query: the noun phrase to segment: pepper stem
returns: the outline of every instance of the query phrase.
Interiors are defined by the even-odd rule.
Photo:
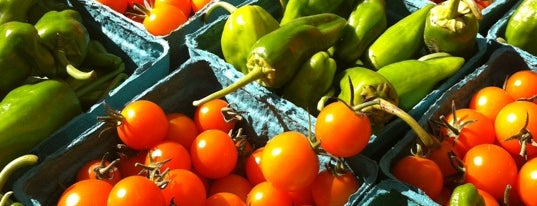
[[[423,144],[428,148],[434,149],[440,147],[440,142],[434,137],[430,134],[422,127],[420,125],[414,118],[404,111],[395,105],[381,98],[377,98],[352,107],[354,111],[358,111],[359,112],[365,109],[371,108],[371,107],[375,109],[384,111],[398,117],[408,124],[411,128],[417,135]]]
[[[78,69],[70,63],[64,51],[62,50],[56,50],[55,55],[60,64],[65,66],[66,71],[68,75],[78,80],[84,80],[89,79],[95,76],[95,72],[92,70],[88,72],[84,72]]]
[[[208,22],[208,19],[211,13],[217,8],[222,8],[228,11],[230,14],[237,10],[237,7],[227,2],[223,1],[216,1],[208,6],[208,7],[203,15],[203,20],[204,22]]]
[[[460,0],[448,0],[448,2],[446,2],[446,10],[444,11],[445,13],[445,17],[447,17],[447,19],[452,19],[456,18],[459,14],[458,9]]]
[[[226,87],[222,88],[222,89],[211,94],[199,100],[193,101],[193,106],[198,106],[209,101],[216,99],[221,98],[228,94],[233,92],[248,84],[264,77],[270,72],[274,71],[273,70],[272,68],[267,68],[264,66],[258,66],[256,65],[244,76]]]
[[[31,154],[27,154],[19,157],[13,160],[6,165],[0,172],[0,191],[2,191],[2,189],[9,178],[15,171],[23,167],[33,165],[37,163],[38,159],[39,158],[35,155]]]

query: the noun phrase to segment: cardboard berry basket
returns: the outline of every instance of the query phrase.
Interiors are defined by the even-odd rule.
[[[14,187],[16,199],[26,205],[54,205],[65,188],[74,182],[77,171],[88,161],[100,157],[106,152],[113,152],[116,145],[120,142],[115,129],[103,132],[105,125],[101,122],[97,122],[83,132],[66,134],[72,140],[63,142],[64,146],[54,151],[48,151],[49,155],[40,159],[39,164],[33,167],[16,180]],[[217,70],[223,62],[209,58],[195,57],[186,61],[183,65],[155,84],[130,100],[129,102],[141,99],[150,100],[156,103],[164,109],[166,113],[173,112],[180,112],[192,116],[196,107],[192,106],[193,101],[228,84],[238,77],[232,73],[228,73],[224,70]],[[242,133],[257,142],[265,142],[272,137],[284,131],[294,130],[307,134],[308,123],[300,120],[307,119],[307,113],[286,101],[275,96],[260,87],[248,86],[235,93],[228,95],[226,99],[234,109],[242,112],[243,120],[239,122],[238,126],[244,129]],[[361,197],[375,182],[378,172],[376,162],[364,156],[360,155],[347,159],[347,165],[355,174],[361,185],[357,192],[349,198],[349,205],[353,201],[358,201]],[[48,149],[49,144],[56,144],[56,141],[46,141],[36,150]],[[330,159],[325,156],[320,156],[321,166]],[[129,103],[119,105],[110,105],[115,109],[119,110]],[[101,104],[97,109],[99,115],[105,115]]]
[[[186,44],[189,48],[190,56],[216,56],[212,58],[218,58],[223,59],[223,55],[221,49],[220,40],[224,25],[227,19],[228,15],[223,15],[194,32],[186,36]],[[477,38],[478,49],[474,56],[468,59],[460,70],[456,74],[449,78],[438,84],[436,88],[417,104],[408,113],[415,118],[419,118],[428,107],[448,88],[460,80],[465,75],[473,71],[481,62],[486,50],[486,39],[479,34]],[[363,152],[363,154],[373,159],[378,160],[384,153],[391,146],[410,128],[404,122],[399,119],[395,118],[381,129],[376,131],[372,136],[368,145]],[[402,18],[421,7],[422,7],[424,2],[402,1],[391,0],[387,5],[387,13],[389,22],[394,22]],[[266,5],[267,0],[251,1],[252,5],[259,5],[275,16],[281,7],[270,5]],[[232,66],[228,64],[225,68],[231,68],[230,73],[235,73],[240,76],[243,75]],[[255,82],[249,84],[257,87],[263,87]],[[311,119],[316,118],[312,116]]]
[[[525,69],[537,70],[537,59],[524,53],[520,53],[512,47],[499,44],[495,42],[491,41],[491,53],[488,61],[463,79],[451,87],[437,100],[432,105],[419,120],[420,125],[433,134],[437,132],[429,127],[429,123],[433,120],[438,120],[441,115],[445,115],[451,112],[452,101],[456,108],[463,108],[468,106],[472,95],[480,89],[484,87],[493,85],[501,87],[507,76],[517,71]],[[402,184],[407,186],[397,191],[403,195],[399,198],[402,198],[420,205],[430,205],[431,199],[422,190],[399,181],[391,172],[391,168],[400,158],[410,154],[410,149],[414,147],[418,137],[411,129],[405,136],[382,157],[379,163],[382,178],[388,179],[395,184]],[[381,198],[374,195],[370,195],[370,199]],[[384,186],[390,186],[390,184],[384,184]]]

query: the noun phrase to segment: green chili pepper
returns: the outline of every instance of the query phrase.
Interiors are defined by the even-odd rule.
[[[384,0],[364,0],[357,5],[347,20],[349,25],[344,29],[341,40],[338,41],[334,46],[334,58],[345,64],[353,64],[361,57],[367,48],[369,46],[387,29],[387,19]]]
[[[380,98],[384,99],[398,106],[399,98],[396,90],[389,80],[382,75],[370,69],[363,67],[353,67],[344,70],[342,73],[338,74],[340,92],[338,98],[350,105],[358,105],[373,99]],[[382,125],[391,119],[392,115],[385,112],[378,111],[369,116],[372,123],[376,125]]]
[[[31,7],[32,7],[36,4],[38,0],[1,0],[0,3],[0,25],[8,22],[13,21],[27,22],[27,14]]]
[[[390,26],[373,42],[366,52],[365,62],[375,69],[379,69],[384,66],[393,63],[413,58],[415,56],[423,49],[424,45],[423,37],[426,17],[427,17],[429,12],[435,4],[426,4],[426,5]]]
[[[307,110],[313,114],[317,113],[317,103],[325,93],[330,89],[337,69],[337,65],[335,60],[329,56],[328,52],[322,51],[313,55],[309,60],[305,62],[289,84],[284,87],[282,97],[294,103],[294,104]]]
[[[0,71],[3,77],[0,81],[0,95],[2,96],[6,94],[11,90],[23,84],[27,77],[33,73],[39,73],[39,71],[47,71],[55,68],[55,62],[53,57],[49,51],[39,43],[39,38],[37,30],[35,29],[33,25],[26,23],[14,21],[0,25],[0,36],[2,36],[2,41],[0,41]]]
[[[257,5],[245,5],[237,8],[227,2],[219,1],[210,5],[210,6],[206,11],[205,15],[209,15],[214,8],[219,7],[225,8],[230,14],[225,22],[221,37],[221,48],[224,59],[244,74],[248,73],[248,69],[246,66],[248,56],[249,56],[252,45],[261,37],[268,33],[273,31],[279,27],[279,22],[267,11],[263,8]]]
[[[537,55],[537,41],[534,39],[537,35],[537,0],[523,0],[515,10],[511,17],[509,19],[506,26],[505,35],[505,39],[507,43],[526,51],[531,54]]]
[[[280,22],[280,25],[283,25],[295,19],[300,17],[314,15],[324,13],[333,13],[345,18],[347,18],[353,7],[354,0],[333,0],[329,1],[323,0],[289,0],[286,4],[284,8],[283,16]]]
[[[485,206],[485,202],[482,196],[478,193],[478,189],[471,183],[466,183],[455,187],[452,193],[449,201],[449,205],[452,206]]]
[[[249,73],[239,80],[228,86],[202,99],[193,102],[194,105],[198,105],[212,99],[220,98],[228,94],[253,81],[260,80],[260,84],[270,89],[279,89],[289,82],[301,67],[311,56],[320,51],[325,51],[335,43],[340,38],[342,30],[346,24],[346,20],[338,15],[329,13],[315,15],[298,18],[284,25],[260,38],[253,46],[249,57],[247,65]]]
[[[399,96],[399,107],[404,110],[407,111],[411,109],[423,98],[434,89],[435,85],[441,81],[455,74],[463,65],[465,61],[464,58],[453,56],[447,53],[435,53],[431,54],[428,54],[417,60],[406,60],[390,64],[381,68],[377,72],[382,75],[392,83]]]
[[[83,24],[81,15],[76,10],[70,9],[59,11],[49,11],[42,16],[35,25],[41,40],[41,43],[49,49],[55,57],[57,62],[57,70],[46,71],[46,75],[50,77],[60,75],[65,71],[70,72],[66,69],[74,70],[81,64],[87,53],[87,49],[90,39],[89,34],[86,28]],[[80,78],[89,78],[89,74]]]
[[[35,84],[29,84],[18,87],[8,93],[0,103],[0,136],[0,167],[2,167],[11,160],[26,153],[35,146],[69,121],[81,112],[80,104],[73,90],[64,82],[57,80],[45,80]]]
[[[31,166],[36,164],[38,160],[38,156],[31,154],[26,154],[15,158],[5,165],[0,172],[0,191],[3,191],[5,185],[14,172],[24,167]],[[0,206],[15,205],[21,204],[17,202],[12,202],[10,199],[10,195],[14,194],[12,193],[14,192],[10,191],[4,194],[0,194]]]
[[[431,53],[440,52],[446,52],[452,55],[467,58],[471,57],[475,52],[477,48],[476,39],[479,29],[479,21],[482,17],[481,13],[476,4],[473,0],[464,0],[462,3],[461,0],[449,0],[437,5],[431,9],[427,17],[424,32],[424,42],[428,49]]]

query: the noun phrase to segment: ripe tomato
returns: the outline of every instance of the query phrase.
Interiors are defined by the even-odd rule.
[[[537,154],[537,146],[534,146],[528,142],[528,140],[519,141],[518,139],[510,139],[521,132],[525,128],[533,138],[533,141],[537,141],[537,104],[525,101],[515,101],[503,107],[498,114],[494,123],[495,131],[498,144],[505,148],[509,152],[512,154],[521,154],[522,152],[521,142],[523,142],[526,146],[526,154],[531,157],[536,156]]]
[[[117,166],[120,160],[114,161],[112,165],[109,161],[99,159],[97,160],[92,160],[88,162],[78,171],[76,180],[79,181],[86,179],[97,179],[105,181],[113,185],[119,181],[122,177],[122,176]]]
[[[232,193],[238,196],[245,202],[247,195],[253,186],[246,178],[237,174],[232,173],[227,176],[217,179],[213,181],[209,188],[208,195],[210,196],[218,193],[225,192]]]
[[[236,166],[238,159],[238,152],[232,139],[228,134],[220,130],[213,129],[211,130],[207,130],[199,134],[194,141],[191,147],[190,154],[194,168],[204,177],[215,179],[224,177],[230,174]]]
[[[360,185],[356,177],[350,171],[340,174],[334,175],[330,170],[326,170],[321,171],[312,184],[311,188],[312,190],[312,196],[316,206],[321,206],[340,205],[344,205],[348,200],[350,196],[357,191]]]
[[[151,34],[157,36],[163,36],[168,35],[182,25],[187,21],[187,16],[183,13],[181,9],[175,6],[168,4],[161,4],[157,7],[154,7],[150,9],[148,16],[145,17],[142,23],[147,31]]]
[[[169,4],[177,7],[180,8],[183,13],[186,17],[189,17],[192,9],[192,5],[191,0],[155,0],[154,5],[154,7],[158,7],[161,4]]]
[[[509,76],[505,83],[504,89],[515,99],[525,98],[529,98],[533,97],[537,95],[537,72],[530,70],[521,70]],[[537,99],[535,99],[534,102],[537,103]]]
[[[121,206],[125,205],[136,206],[144,206],[148,205],[161,206],[168,205],[161,190],[157,185],[147,178],[142,176],[135,176],[129,176],[124,178],[114,185],[112,189],[109,194],[107,204],[109,206]]]
[[[117,129],[118,134],[123,143],[130,148],[137,150],[145,150],[150,148],[162,141],[166,136],[168,129],[168,121],[164,112],[160,106],[153,102],[146,100],[137,100],[127,105],[121,112],[123,119]]]
[[[452,177],[457,174],[457,169],[453,166],[452,161],[455,161],[449,156],[451,155],[455,155],[457,157],[462,158],[462,155],[456,154],[452,149],[453,145],[451,142],[447,141],[442,141],[442,142],[439,148],[432,150],[429,151],[427,158],[432,160],[433,161],[438,165],[442,173],[445,178],[450,177]],[[444,184],[451,184],[451,182],[444,182]],[[450,152],[453,152],[453,154],[450,154]],[[444,179],[447,180],[449,179]]]
[[[537,197],[534,192],[537,191],[537,158],[533,158],[525,163],[520,170],[518,174],[518,187],[519,194],[524,204],[529,205],[537,205]]]
[[[466,154],[463,160],[465,167],[465,182],[474,184],[476,188],[481,189],[489,193],[499,201],[503,199],[505,189],[507,185],[514,185],[516,182],[516,178],[518,170],[515,162],[511,156],[506,150],[499,146],[494,144],[483,144],[472,147]]]
[[[454,131],[446,127],[440,128],[440,132],[448,139],[445,140],[455,143],[452,149],[462,156],[466,153],[466,151],[476,145],[494,143],[495,137],[494,124],[489,118],[473,109],[463,108],[460,109],[456,109],[454,113],[449,114],[444,118],[449,125],[456,130]]]
[[[275,136],[267,142],[261,157],[262,160],[260,165],[263,174],[267,181],[273,184],[274,186],[286,191],[298,191],[310,185],[315,179],[319,171],[319,162],[318,157],[311,146],[309,141],[306,136],[301,133],[294,131],[286,131]]]
[[[245,165],[245,170],[246,176],[250,183],[253,185],[266,181],[260,167],[261,159],[262,154],[264,150],[264,147],[261,147],[254,150],[246,160]]]
[[[235,127],[236,121],[235,119],[227,119],[224,114],[223,110],[227,110],[230,108],[225,100],[221,99],[215,99],[198,106],[194,114],[194,121],[197,126],[199,132],[211,129],[217,129],[223,131],[227,133]]]
[[[509,95],[505,90],[499,87],[493,86],[489,86],[481,89],[474,93],[470,101],[469,106],[470,109],[474,109],[479,112],[486,116],[493,121],[494,121],[497,114],[501,109],[505,105],[514,101],[514,98]]]
[[[122,14],[127,10],[127,7],[129,3],[127,0],[95,0],[98,2],[104,5],[109,7],[113,10]]]
[[[207,5],[211,0],[192,0],[192,9],[194,13],[195,11],[195,13],[199,11]]]
[[[237,195],[233,193],[225,192],[220,192],[212,195],[207,198],[205,206],[224,206],[222,205],[229,206],[246,206],[245,200],[242,199]]]
[[[146,157],[145,161],[145,165],[149,165],[158,164],[164,161],[170,160],[161,166],[160,171],[162,172],[168,168],[169,170],[176,169],[184,169],[191,170],[191,160],[189,152],[180,144],[176,142],[168,141],[163,141],[150,149]]]
[[[393,175],[401,181],[421,189],[430,197],[435,200],[440,194],[442,190],[443,186],[443,175],[438,165],[433,161],[429,159],[418,156],[412,156],[414,155],[404,157],[398,161],[391,169]]]
[[[168,113],[167,117],[169,121],[169,126],[167,135],[165,139],[167,140],[174,141],[179,143],[185,147],[185,149],[189,150],[191,146],[193,141],[199,133],[193,119],[186,115],[181,113]]]
[[[480,189],[478,189],[478,194],[482,196],[484,200],[485,204],[485,206],[499,206],[499,204],[498,202],[492,195],[485,191]]]
[[[330,104],[323,108],[318,115],[315,126],[315,135],[321,146],[326,152],[338,157],[348,157],[356,155],[362,151],[368,144],[372,132],[370,120],[365,114],[357,114],[348,107],[345,103],[339,101]]]
[[[130,156],[125,154],[120,155],[120,163],[118,167],[122,177],[125,177],[133,175],[139,175],[142,168],[136,166],[136,163],[144,164],[147,155],[147,151],[145,150],[143,151],[139,151],[134,154]]]
[[[194,173],[188,170],[182,169],[174,169],[170,170],[168,176],[170,181],[166,187],[162,191],[166,200],[168,204],[173,200],[174,205],[202,206],[205,204],[206,194],[206,190],[204,184],[200,178]]]
[[[293,202],[288,192],[282,190],[274,186],[269,182],[265,181],[254,186],[248,195],[246,202],[248,206],[276,206],[274,205],[283,206],[292,206]]]
[[[76,182],[65,190],[63,192],[56,206],[70,206],[75,205],[79,206],[102,205],[106,205],[107,203],[108,195],[111,190],[113,186],[108,182],[95,179],[87,179]]]
[[[315,205],[315,203],[313,199],[311,185],[299,191],[292,191],[288,192],[292,200],[294,205],[301,206],[311,206]]]

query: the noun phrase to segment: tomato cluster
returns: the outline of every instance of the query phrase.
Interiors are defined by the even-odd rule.
[[[453,112],[440,117],[438,130],[442,138],[438,148],[430,148],[426,154],[420,155],[407,156],[398,161],[392,168],[392,174],[401,180],[422,189],[429,196],[440,203],[445,203],[446,198],[445,194],[449,195],[452,188],[463,183],[473,183],[485,200],[497,205],[501,202],[511,205],[537,205],[537,198],[533,195],[537,188],[537,179],[534,174],[537,173],[537,72],[529,70],[521,70],[509,76],[502,87],[494,86],[487,86],[472,94],[469,104],[464,108],[452,108]]]
[[[95,0],[98,2],[109,7],[113,10],[122,14],[136,21],[141,22],[146,30],[151,34],[159,36],[167,35],[178,28],[186,22],[188,18],[200,10],[211,1],[209,0]]]
[[[116,129],[119,138],[123,144],[119,146],[117,154],[104,154],[103,158],[87,162],[78,172],[75,183],[67,188],[58,201],[58,205],[91,205],[183,205],[335,205],[342,205],[348,201],[349,196],[358,190],[360,184],[355,174],[348,169],[342,158],[359,154],[371,136],[367,116],[354,114],[349,107],[342,103],[332,103],[320,112],[325,119],[316,123],[316,128],[322,135],[317,140],[295,131],[285,131],[275,136],[263,145],[254,145],[242,132],[237,123],[241,120],[240,113],[234,110],[225,100],[217,99],[198,106],[191,117],[181,113],[167,113],[156,103],[146,100],[139,100],[126,105],[120,112],[106,107],[107,116],[98,118]],[[339,130],[341,135],[329,131],[333,123],[342,123],[344,119],[343,114],[351,116],[344,121],[364,127],[346,127]],[[351,136],[362,138],[356,134],[363,134],[364,138],[358,146],[342,147]],[[330,160],[321,171],[319,154],[327,155]],[[321,145],[331,149],[323,150]]]

